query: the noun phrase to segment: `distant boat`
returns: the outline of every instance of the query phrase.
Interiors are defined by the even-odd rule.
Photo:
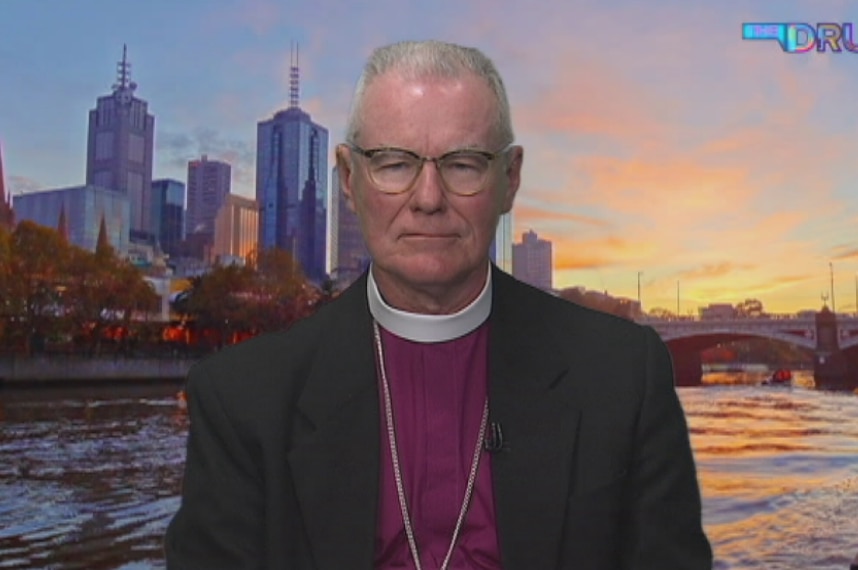
[[[763,385],[776,386],[787,386],[791,385],[792,379],[792,372],[788,369],[778,369],[773,372],[769,378],[762,382]]]

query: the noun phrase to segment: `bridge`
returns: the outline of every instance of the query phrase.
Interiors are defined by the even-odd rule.
[[[858,389],[858,316],[833,313],[825,308],[817,314],[794,316],[771,316],[712,319],[688,318],[659,319],[646,316],[636,319],[639,323],[652,326],[667,344],[672,355],[679,385],[699,385],[702,376],[700,352],[721,343],[750,338],[765,338],[779,341],[807,349],[815,354],[814,375],[818,386],[836,389]]]

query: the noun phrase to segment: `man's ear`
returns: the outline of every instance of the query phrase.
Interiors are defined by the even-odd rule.
[[[336,147],[336,161],[340,188],[346,200],[347,205],[352,212],[356,212],[355,200],[353,190],[353,173],[354,165],[349,148],[345,145],[341,144]]]
[[[501,213],[506,214],[512,209],[515,197],[519,188],[521,181],[521,172],[523,161],[523,147],[519,146],[514,146],[509,151],[509,156],[506,162],[504,174],[505,178],[505,190],[502,197],[501,208]]]

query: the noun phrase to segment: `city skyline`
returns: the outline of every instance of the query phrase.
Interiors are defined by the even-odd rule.
[[[846,2],[729,2],[729,6],[664,0],[641,7],[628,0],[597,8],[587,3],[542,1],[526,6],[476,2],[463,6],[442,2],[427,11],[419,3],[381,1],[359,9],[340,2],[192,1],[178,5],[155,1],[129,16],[119,3],[94,1],[75,6],[54,0],[9,0],[0,9],[0,75],[11,88],[0,92],[0,132],[7,191],[15,196],[27,191],[82,185],[85,180],[87,115],[97,97],[108,94],[125,43],[137,92],[157,118],[153,177],[183,179],[187,161],[204,154],[232,164],[234,193],[254,197],[257,123],[288,107],[290,51],[296,41],[300,48],[301,106],[330,131],[329,165],[335,144],[342,139],[351,91],[370,49],[395,40],[432,37],[477,46],[495,60],[508,86],[517,141],[525,147],[524,179],[514,211],[514,236],[531,229],[554,244],[554,286],[578,286],[636,300],[640,278],[643,309],[676,308],[679,288],[681,312],[696,312],[699,305],[759,298],[772,313],[820,308],[833,276],[837,311],[854,312],[858,294],[858,200],[853,189],[856,171],[849,142],[858,120],[850,105],[858,54],[786,54],[771,42],[742,42],[742,21],[851,21]]]

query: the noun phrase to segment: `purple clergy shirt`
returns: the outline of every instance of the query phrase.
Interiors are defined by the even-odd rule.
[[[450,341],[422,343],[404,339],[380,327],[387,376],[390,388],[397,445],[404,490],[422,566],[426,570],[440,568],[449,547],[464,497],[480,426],[487,391],[489,323],[485,322],[470,333]],[[448,567],[452,570],[497,570],[501,568],[494,507],[490,454],[481,449],[479,466],[470,504]],[[383,389],[379,387],[382,415],[380,485],[375,567],[380,570],[416,568],[410,552],[397,493],[384,409]]]

